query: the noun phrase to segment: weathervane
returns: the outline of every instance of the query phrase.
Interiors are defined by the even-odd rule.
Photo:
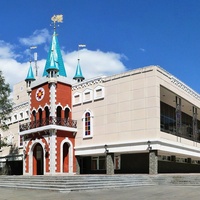
[[[56,22],[59,23],[57,22],[62,23],[63,21],[63,15],[55,15],[51,17],[52,22],[53,20],[54,26],[54,30],[56,27]]]

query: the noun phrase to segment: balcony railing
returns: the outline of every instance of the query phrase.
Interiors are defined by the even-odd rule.
[[[19,124],[19,128],[20,132],[25,131],[27,130],[36,128],[49,125],[56,125],[68,127],[75,128],[77,128],[77,122],[78,121],[69,119],[57,117],[50,117],[48,118],[42,119],[22,124]]]

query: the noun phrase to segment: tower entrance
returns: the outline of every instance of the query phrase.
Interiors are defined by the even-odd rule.
[[[42,144],[37,143],[39,144],[36,144],[33,150],[33,175],[44,175],[44,156],[43,149],[41,145]]]
[[[64,143],[63,148],[63,172],[69,172],[69,154],[68,156],[69,152],[69,144],[68,143]]]

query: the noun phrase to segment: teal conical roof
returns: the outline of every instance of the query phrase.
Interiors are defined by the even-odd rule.
[[[59,76],[64,76],[66,77],[67,75],[65,70],[64,63],[62,58],[61,51],[59,45],[57,36],[55,30],[52,38],[52,42],[49,50],[48,57],[46,61],[45,70],[44,68],[43,76],[47,76],[48,75],[47,70],[51,68],[52,66],[53,68],[52,63],[52,58],[54,59],[55,67],[59,70],[58,73]]]
[[[50,56],[50,63],[47,69],[45,70],[48,72],[51,70],[56,70],[58,73],[59,70],[58,65],[55,63],[57,63],[54,58],[54,53],[52,52]]]
[[[30,64],[30,65],[27,76],[25,80],[26,81],[34,81],[35,79],[32,68],[31,63]]]
[[[82,73],[82,72],[81,68],[80,63],[78,58],[78,62],[75,75],[73,78],[75,80],[79,80],[77,79],[81,80],[81,81],[85,79]]]

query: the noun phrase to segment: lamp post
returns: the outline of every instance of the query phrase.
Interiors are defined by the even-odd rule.
[[[148,149],[150,152],[152,150],[151,141],[147,141]]]
[[[106,144],[104,145],[105,151],[106,155],[109,151],[108,148],[108,145]]]

